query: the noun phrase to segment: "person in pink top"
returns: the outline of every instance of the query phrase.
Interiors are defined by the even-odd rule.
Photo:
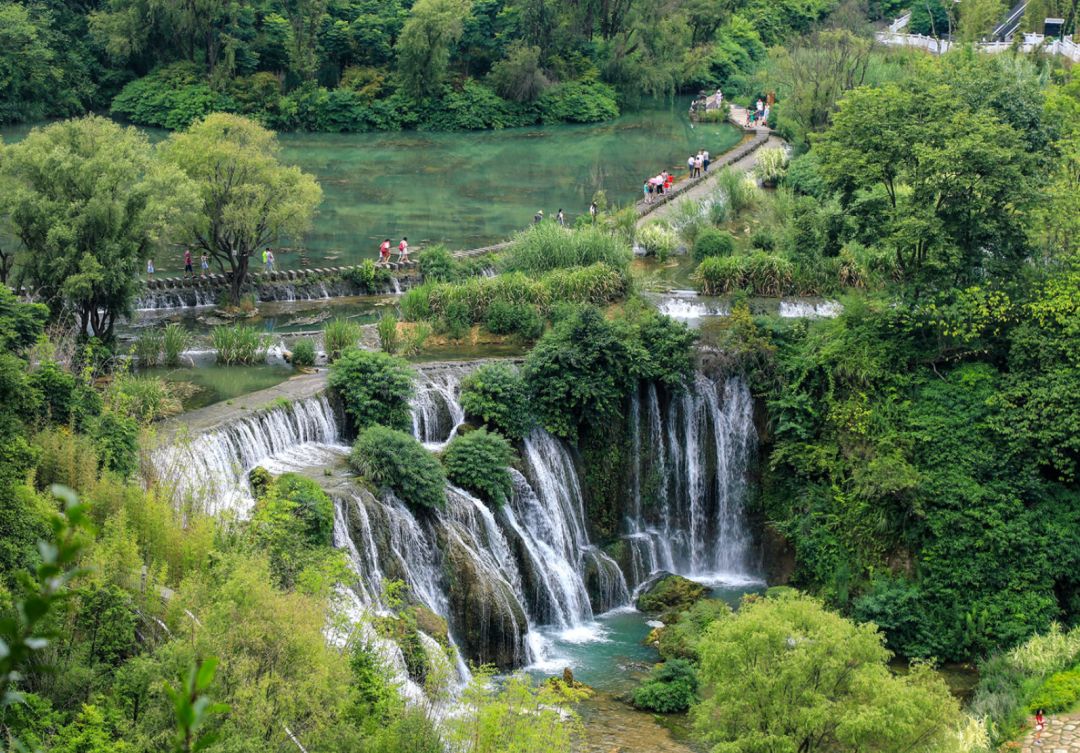
[[[184,254],[184,276],[194,278],[192,261],[192,257],[190,249],[185,249]]]
[[[379,248],[379,259],[380,263],[385,264],[390,261],[391,247],[391,242],[389,238],[385,238]]]
[[[409,245],[406,236],[405,238],[404,236],[399,244],[399,252],[398,263],[406,263],[410,260],[408,259]]]

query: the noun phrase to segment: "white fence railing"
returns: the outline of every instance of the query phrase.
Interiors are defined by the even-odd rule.
[[[898,33],[907,26],[911,18],[911,13],[910,11],[895,20],[888,28],[891,33]]]
[[[1060,55],[1080,63],[1080,45],[1068,37],[1062,39],[1048,38],[1041,34],[1025,33],[1021,43],[1009,42],[984,42],[976,43],[977,48],[988,53],[1001,52],[1015,47],[1024,53],[1040,50],[1048,54]],[[876,34],[877,41],[883,44],[894,46],[906,46],[922,48],[936,54],[946,53],[952,46],[952,42],[924,35],[883,31]]]

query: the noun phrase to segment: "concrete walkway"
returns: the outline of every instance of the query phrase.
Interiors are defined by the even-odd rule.
[[[1020,742],[1021,753],[1080,753],[1080,712],[1069,714],[1046,715],[1046,728],[1040,738],[1041,745],[1035,745],[1035,731],[1029,732]]]
[[[713,192],[713,181],[716,174],[727,168],[742,172],[749,172],[756,166],[759,152],[763,149],[783,147],[786,143],[783,139],[779,138],[772,129],[760,127],[746,130],[743,125],[746,121],[747,109],[730,102],[729,120],[747,133],[752,134],[755,141],[763,139],[762,143],[744,156],[727,165],[717,165],[692,187],[682,192],[672,200],[639,217],[638,222],[639,227],[651,221],[665,219],[673,213],[675,205],[686,199],[700,201]]]

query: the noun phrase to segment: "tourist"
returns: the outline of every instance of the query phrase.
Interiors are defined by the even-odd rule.
[[[689,172],[689,177],[692,179],[694,176],[695,160],[695,156],[691,155],[687,160],[687,164]]]
[[[694,175],[699,178],[702,176],[703,166],[703,154],[699,151],[695,158],[694,167]]]
[[[661,193],[666,193],[669,188],[673,185],[674,179],[673,175],[668,172],[665,169],[661,174]]]
[[[155,271],[153,259],[147,259],[147,273],[148,279],[153,279]]]
[[[269,247],[263,249],[261,256],[261,259],[264,269],[266,269],[268,262]]]
[[[1038,746],[1042,746],[1041,736],[1046,726],[1044,714],[1044,710],[1040,708],[1036,712],[1034,719],[1034,729],[1035,733],[1034,744]]]
[[[542,221],[544,216],[543,213],[543,209],[538,210],[533,219],[533,225],[538,224]]]
[[[385,264],[389,263],[391,251],[390,250],[391,242],[389,238],[385,238],[379,248],[379,261],[381,264]]]
[[[274,268],[275,261],[273,251],[269,248],[267,248],[266,253],[266,272],[272,272]]]
[[[559,226],[565,226],[565,218],[564,213],[562,208],[559,208],[556,216],[556,220]]]
[[[189,277],[193,279],[194,277],[192,261],[192,257],[190,249],[185,249],[184,254],[184,274],[185,278]]]
[[[716,102],[718,107],[722,104],[723,100],[723,95],[721,89],[718,87],[715,93]]]
[[[710,160],[710,156],[708,151],[704,150],[702,153],[704,170],[707,174],[709,168]]]
[[[399,244],[399,251],[398,264],[410,262],[408,258],[409,246],[407,241],[407,237],[403,237]]]
[[[201,276],[204,280],[209,272],[209,257],[205,251],[200,256]]]
[[[646,179],[643,183],[643,189],[644,199],[645,203],[650,204],[652,203],[653,189],[653,185],[651,179]]]
[[[759,98],[756,103],[755,112],[760,113],[764,112],[764,102]]]
[[[762,127],[768,127],[768,124],[770,112],[770,108],[767,104],[763,110],[762,117]]]
[[[589,208],[589,212],[591,220],[595,223],[598,212],[598,208],[596,202],[592,201]]]

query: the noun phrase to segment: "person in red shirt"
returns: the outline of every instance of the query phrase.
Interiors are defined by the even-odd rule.
[[[409,246],[406,237],[403,237],[398,248],[399,252],[398,263],[406,263],[410,260],[408,258]]]
[[[185,249],[184,254],[184,271],[185,277],[189,276],[193,279],[194,278],[192,262],[192,257],[190,249]]]
[[[1036,711],[1034,718],[1034,725],[1035,735],[1034,744],[1040,746],[1042,745],[1041,736],[1046,726],[1043,708]]]
[[[379,247],[379,252],[380,256],[379,261],[384,264],[390,262],[390,246],[391,242],[389,238],[386,238]]]

